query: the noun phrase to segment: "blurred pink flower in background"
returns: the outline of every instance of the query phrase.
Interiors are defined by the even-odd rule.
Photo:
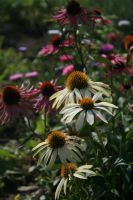
[[[110,32],[107,36],[108,40],[110,40],[110,42],[114,42],[119,41],[121,40],[121,36],[120,33]]]
[[[14,81],[19,80],[23,78],[23,74],[21,73],[15,73],[17,74],[13,74],[9,76],[9,80],[11,81]]]
[[[113,52],[114,50],[114,45],[110,44],[103,44],[100,48],[100,53],[103,54],[109,54]]]
[[[47,56],[53,54],[57,53],[58,52],[60,48],[64,47],[68,47],[72,45],[74,45],[74,43],[73,39],[70,39],[70,38],[63,41],[62,42],[62,38],[61,35],[57,35],[53,36],[51,41],[52,43],[47,45],[40,50],[39,55]]]
[[[33,72],[27,72],[25,75],[26,78],[34,78],[38,76],[40,74],[36,71],[31,71]]]
[[[68,62],[73,60],[74,58],[72,55],[66,54],[61,56],[60,55],[59,60],[62,62]]]
[[[68,65],[63,69],[62,74],[62,75],[66,75],[72,72],[73,70],[74,72],[74,65],[70,64]]]
[[[91,21],[95,22],[93,23],[98,23],[104,25],[108,25],[112,24],[112,21],[103,17],[100,9],[94,8],[90,16],[91,16]]]

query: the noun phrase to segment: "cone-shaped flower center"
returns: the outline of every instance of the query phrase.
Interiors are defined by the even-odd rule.
[[[80,14],[81,12],[81,8],[79,3],[75,0],[70,0],[68,3],[67,7],[66,8],[68,14],[73,16],[76,15]]]
[[[60,148],[64,146],[66,142],[66,136],[63,132],[59,131],[53,131],[52,133],[48,135],[48,142],[51,148],[53,149]]]
[[[58,47],[61,43],[61,36],[60,35],[56,35],[52,37],[52,44],[56,47]]]
[[[20,100],[21,96],[20,97],[20,92],[18,88],[14,86],[6,86],[3,91],[3,95],[1,96],[3,96],[3,100],[5,104],[10,105],[18,104]]]
[[[95,8],[93,11],[93,12],[95,15],[99,15],[100,16],[101,15],[101,11],[99,9]]]
[[[90,110],[94,108],[94,102],[92,98],[90,97],[87,97],[80,99],[80,103],[82,108],[85,110]]]
[[[41,86],[41,92],[44,96],[48,98],[53,94],[56,92],[56,91],[54,86],[51,82],[48,81],[44,82]]]
[[[61,170],[61,176],[64,177],[68,177],[69,174],[73,174],[76,170],[77,169],[77,165],[73,163],[70,163],[66,165],[67,166],[62,165]]]
[[[88,86],[88,82],[89,78],[88,77],[85,73],[78,71],[73,71],[68,77],[66,83],[66,85],[69,90],[73,90],[75,88],[79,89],[83,89],[87,87]]]

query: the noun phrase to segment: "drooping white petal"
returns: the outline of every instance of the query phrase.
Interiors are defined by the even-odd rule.
[[[39,148],[33,156],[33,158],[41,151],[43,150],[44,153],[46,149],[47,146],[48,148],[48,145],[45,146],[43,146]]]
[[[41,165],[40,164],[46,155],[49,151],[50,148],[49,148],[47,149],[45,150],[47,151],[42,152],[38,160],[37,165]]]
[[[74,91],[76,98],[77,101],[82,98],[82,97],[79,90],[76,88],[74,88]]]
[[[94,171],[86,169],[81,169],[83,170],[79,170],[79,172],[84,173],[85,173],[90,176],[93,176],[97,174],[94,172]]]
[[[56,149],[52,152],[51,156],[48,166],[48,168],[51,168],[55,162],[57,155],[57,150]]]
[[[68,119],[65,119],[65,123],[70,123],[72,121],[76,114],[82,111],[82,108],[78,108],[74,110],[76,111],[71,115],[66,118]],[[64,116],[65,118],[65,115]]]
[[[102,93],[99,92],[95,94],[92,99],[95,101],[96,101],[102,97]]]
[[[100,106],[97,107],[96,105],[96,109],[100,109],[105,111],[111,115],[113,115],[111,111],[104,107]]]
[[[91,97],[91,93],[87,88],[85,91],[85,96],[83,97]]]
[[[114,108],[119,108],[113,104],[106,102],[101,102],[99,103],[95,103],[96,106],[104,106]]]
[[[82,173],[75,172],[73,175],[78,178],[83,179],[87,179],[86,175],[85,175]]]
[[[79,115],[76,122],[76,130],[80,130],[83,126],[85,115],[85,111],[82,111]]]
[[[83,165],[77,168],[80,170],[81,168],[81,170],[84,169],[88,169],[92,168],[93,165]]]
[[[68,117],[68,116],[72,116],[75,112],[76,110],[77,112],[77,109],[78,109],[81,110],[78,108],[75,109],[76,108],[72,108],[72,109],[66,111],[66,113],[64,113],[63,118],[64,119]]]
[[[66,192],[68,179],[67,177],[64,182],[64,193],[66,196]]]
[[[104,116],[101,114],[102,113],[96,110],[93,110],[93,111],[96,115],[96,116],[106,123],[108,123]]]
[[[90,111],[87,111],[86,115],[86,119],[87,121],[90,125],[94,124],[94,113],[93,115],[92,111],[88,110]]]
[[[58,154],[61,161],[65,166],[67,163],[66,159],[66,155],[64,153],[63,148],[58,148]]]
[[[55,200],[58,199],[59,199],[60,193],[64,184],[65,180],[65,178],[62,178],[56,189],[55,196]]]
[[[46,140],[45,142],[42,142],[40,143],[31,150],[33,151],[37,149],[46,144],[47,144]]]
[[[46,154],[44,160],[44,166],[47,165],[49,159],[53,151],[53,149],[49,148],[49,150]]]
[[[81,105],[73,103],[72,105],[72,103],[70,104],[65,105],[63,109],[58,113],[63,114],[71,109],[74,109],[80,106]]]
[[[66,92],[66,88],[64,89],[56,92],[48,99],[51,100],[52,100],[58,97],[59,96],[64,92]]]

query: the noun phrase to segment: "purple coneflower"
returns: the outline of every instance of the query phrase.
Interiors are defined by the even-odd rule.
[[[68,62],[73,60],[75,58],[71,55],[65,54],[67,55],[63,55],[59,57],[59,60],[62,62]]]
[[[31,116],[33,113],[33,106],[35,94],[33,91],[33,88],[28,85],[26,86],[22,85],[20,88],[16,86],[10,85],[5,86],[1,92],[0,93],[0,123],[1,125],[6,124],[13,121],[20,115],[27,117],[31,117]]]
[[[62,39],[60,35],[56,35],[52,37],[52,43],[47,45],[41,49],[41,52],[40,50],[39,55],[47,56],[53,54],[57,53],[59,50],[59,48],[66,47],[68,47],[74,44],[74,41],[71,39],[69,39],[62,41]]]
[[[101,13],[100,9],[94,8],[90,16],[91,17],[91,21],[95,23],[99,23],[103,25],[108,25],[112,24],[112,21],[103,17]]]
[[[75,26],[79,23],[85,24],[84,23],[88,22],[88,19],[89,15],[87,9],[83,8],[78,1],[74,0],[69,0],[67,6],[64,8],[63,8],[59,11],[58,12],[54,17],[54,19],[62,25],[71,24],[69,25]]]
[[[58,86],[54,83],[51,81],[46,81],[44,82],[39,84],[38,88],[36,89],[35,90],[38,95],[39,95],[36,100],[35,103],[34,107],[35,107],[36,112],[40,112],[44,107],[46,111],[46,112],[51,113],[55,112],[55,109],[52,108],[52,103],[54,102],[50,101],[49,102],[49,97],[59,90],[60,88],[60,86]]]

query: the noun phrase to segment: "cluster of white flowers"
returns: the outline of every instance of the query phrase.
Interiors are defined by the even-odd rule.
[[[68,76],[66,84],[66,88],[52,95],[50,98],[52,100],[54,99],[53,107],[59,108],[60,106],[64,105],[64,106],[60,112],[63,116],[62,118],[62,122],[67,123],[65,124],[70,123],[73,121],[77,122],[76,123],[76,129],[79,130],[83,127],[85,121],[91,125],[93,125],[95,120],[99,119],[106,123],[108,123],[103,113],[103,111],[111,115],[113,115],[113,108],[117,108],[118,107],[109,102],[104,101],[104,97],[110,97],[111,95],[110,88],[108,85],[101,82],[95,82],[89,79],[89,77],[83,72],[78,71],[74,71]]]
[[[59,91],[54,93],[50,98],[53,103],[53,108],[59,109],[61,106],[60,114],[64,115],[63,116],[61,121],[67,124],[75,121],[75,130],[78,131],[82,128],[86,121],[89,125],[93,125],[95,121],[99,120],[99,119],[106,123],[108,123],[103,112],[113,116],[113,109],[118,107],[113,104],[104,100],[105,96],[106,99],[111,97],[111,93],[110,88],[108,85],[101,82],[95,82],[90,79],[86,73],[79,71],[73,71],[68,77],[66,83],[66,87]],[[38,162],[39,165],[43,161],[44,167],[51,168],[55,162],[58,156],[62,164],[61,171],[61,179],[57,187],[55,194],[55,199],[59,198],[62,187],[65,195],[68,183],[75,178],[86,179],[91,176],[95,176],[96,174],[94,171],[90,170],[92,167],[92,165],[83,165],[78,168],[77,163],[82,161],[82,152],[83,150],[81,142],[81,138],[75,136],[71,136],[58,130],[56,130],[49,134],[46,140],[38,145],[32,149],[35,153],[34,156],[40,155]]]

